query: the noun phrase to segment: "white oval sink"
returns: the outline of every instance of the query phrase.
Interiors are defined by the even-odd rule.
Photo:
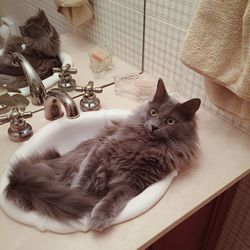
[[[83,112],[79,118],[73,120],[64,118],[59,119],[50,123],[37,132],[29,141],[23,143],[21,147],[15,152],[10,161],[13,162],[19,157],[27,157],[33,152],[38,151],[42,151],[47,148],[55,147],[61,154],[66,153],[83,141],[93,137],[101,128],[110,123],[110,120],[124,119],[129,113],[129,111],[121,110],[102,110],[100,111],[96,111],[84,113]],[[8,174],[11,169],[10,165],[8,165],[5,172],[2,177],[0,183],[0,204],[3,210],[7,215],[16,220],[25,224],[32,225],[43,231],[47,230],[59,233],[67,233],[77,231],[89,231],[88,218],[85,217],[80,220],[65,224],[32,211],[33,212],[26,212],[18,208],[10,201],[6,200],[4,192],[5,187],[8,185]],[[177,174],[177,172],[173,171],[164,179],[152,185],[142,192],[142,193],[130,200],[126,206],[113,223],[114,224],[120,223],[131,219],[145,212],[161,199],[167,190],[173,179]]]

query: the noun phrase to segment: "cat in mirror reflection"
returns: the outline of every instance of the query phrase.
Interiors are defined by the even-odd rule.
[[[168,95],[163,82],[160,78],[152,101],[145,104],[125,119],[120,121],[114,121],[93,138],[83,142],[71,151],[63,155],[54,150],[50,150],[43,154],[33,155],[25,159],[20,159],[15,163],[9,176],[9,183],[5,190],[6,197],[22,209],[28,211],[35,211],[61,221],[76,220],[87,214],[90,218],[90,225],[92,229],[101,230],[109,226],[126,205],[129,200],[136,196],[152,184],[164,178],[174,169],[178,171],[189,165],[196,156],[198,151],[198,140],[195,114],[200,106],[200,99],[193,99],[180,103]]]
[[[42,80],[52,75],[53,73],[53,67],[61,67],[61,62],[59,58],[60,39],[58,34],[54,27],[50,23],[46,15],[43,10],[39,10],[38,14],[29,18],[25,23],[25,24],[19,27],[21,36],[10,36],[7,40],[5,44],[3,53],[0,57],[0,85],[6,84],[15,87],[19,88],[27,86],[23,71],[21,67],[13,62],[12,53],[17,52],[21,53],[30,63],[36,71]]]

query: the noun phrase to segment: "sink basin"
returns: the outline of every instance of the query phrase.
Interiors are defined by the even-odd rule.
[[[28,141],[24,142],[20,148],[15,152],[10,161],[10,162],[14,162],[17,157],[26,157],[36,150],[40,151],[48,147],[54,147],[62,154],[67,152],[84,140],[88,139],[96,135],[97,132],[112,120],[124,119],[129,113],[129,111],[121,110],[104,110],[82,113],[79,118],[73,120],[64,118],[59,119],[48,124],[39,131]],[[11,169],[10,165],[8,165],[5,172],[1,178],[0,183],[0,204],[3,211],[9,216],[14,219],[25,224],[32,225],[43,231],[47,230],[59,233],[67,233],[77,231],[89,231],[88,218],[82,218],[81,220],[75,221],[65,224],[32,211],[33,212],[25,212],[17,207],[5,198],[4,190],[8,183],[8,174]],[[127,205],[112,224],[120,223],[131,219],[145,212],[161,199],[167,190],[173,179],[178,173],[174,171],[162,180],[150,186],[140,194],[129,201]]]
[[[50,88],[52,86],[59,80],[58,73],[54,73],[54,74],[47,78],[42,81],[46,89]],[[59,54],[60,61],[62,62],[62,65],[64,65],[68,64],[73,65],[73,60],[71,56],[67,53],[63,51],[62,50]],[[29,87],[22,87],[24,88],[20,88],[21,94],[25,96],[28,96],[30,93]],[[0,49],[0,56],[3,52],[3,49]]]

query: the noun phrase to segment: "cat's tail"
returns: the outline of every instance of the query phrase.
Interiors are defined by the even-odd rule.
[[[43,162],[35,164],[28,160],[20,160],[13,168],[13,169],[9,175],[9,183],[5,190],[7,199],[12,201],[19,207],[25,211],[29,211],[33,210],[39,213],[62,221],[81,218],[85,214],[91,211],[94,206],[97,202],[95,198],[88,197],[79,190],[77,189],[72,189],[56,180],[53,172],[51,168]]]

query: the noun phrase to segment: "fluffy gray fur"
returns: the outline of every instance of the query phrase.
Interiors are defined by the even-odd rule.
[[[31,64],[37,72],[41,79],[44,79],[53,74],[53,67],[60,67],[61,63],[58,56],[59,52],[60,43],[59,36],[57,32],[54,27],[50,24],[43,10],[39,10],[38,14],[28,19],[24,25],[19,27],[22,36],[10,36],[6,42],[3,54],[0,58],[0,85],[8,84],[18,88],[22,87],[27,86],[23,71],[20,66],[13,65],[12,53],[17,52],[21,53]],[[26,47],[25,49],[21,48],[24,43]]]
[[[86,214],[90,214],[92,229],[101,230],[109,225],[125,206],[130,199],[140,193],[149,186],[165,177],[171,170],[175,169],[179,170],[183,167],[188,166],[197,153],[198,143],[195,114],[200,105],[200,99],[192,99],[183,103],[179,103],[168,95],[162,80],[160,78],[153,100],[140,108],[132,115],[125,120],[113,123],[105,128],[94,138],[83,142],[74,149],[64,155],[59,155],[55,150],[49,151],[43,155],[34,156],[16,163],[9,177],[10,182],[6,189],[6,196],[22,209],[27,210],[34,210],[60,220],[68,220],[77,219]]]

